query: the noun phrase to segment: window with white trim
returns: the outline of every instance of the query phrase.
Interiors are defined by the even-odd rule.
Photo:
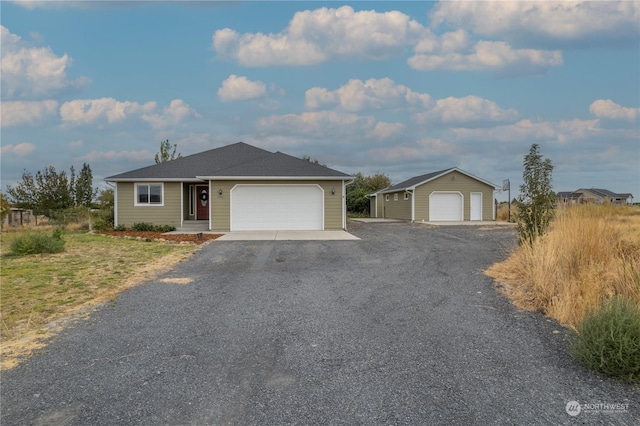
[[[385,197],[385,201],[389,201],[389,194],[386,194]]]
[[[409,200],[409,194],[410,193],[406,192],[404,194],[404,200]]]
[[[135,183],[135,206],[163,206],[164,198],[164,187],[163,183]]]
[[[394,201],[398,201],[398,194],[396,193],[394,193]]]

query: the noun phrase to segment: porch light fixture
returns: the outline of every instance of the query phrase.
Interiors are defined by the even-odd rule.
[[[335,195],[335,188],[332,188],[331,193],[333,195]]]
[[[223,190],[221,189],[219,189],[218,193],[220,197],[223,193]]]

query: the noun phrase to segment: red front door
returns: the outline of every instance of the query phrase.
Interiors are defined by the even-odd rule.
[[[209,220],[209,195],[207,186],[196,186],[196,220]]]

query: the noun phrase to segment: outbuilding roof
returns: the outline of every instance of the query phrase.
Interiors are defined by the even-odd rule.
[[[279,152],[273,153],[242,142],[187,156],[108,177],[104,180],[116,182],[121,181],[149,180],[158,181],[190,181],[230,177],[235,178],[283,177],[303,178],[349,179],[351,176],[336,170],[304,160]]]
[[[382,191],[380,191],[375,195],[379,194],[395,192],[406,190],[412,190],[419,186],[442,176],[451,172],[456,171],[469,177],[479,181],[494,188],[499,188],[494,184],[455,167],[451,167],[451,168],[413,177],[390,187]]]

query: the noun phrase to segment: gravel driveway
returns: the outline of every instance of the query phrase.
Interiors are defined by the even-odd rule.
[[[104,425],[109,424],[349,424],[640,424],[640,389],[584,371],[566,352],[566,331],[540,315],[518,311],[499,295],[481,269],[502,258],[516,238],[512,228],[440,227],[392,223],[388,224],[353,224],[349,230],[362,241],[289,241],[213,242],[162,277],[130,290],[59,335],[44,351],[13,370],[2,373],[2,424]],[[564,408],[572,399],[584,404],[628,404],[627,410],[610,414],[600,409],[569,416]]]

